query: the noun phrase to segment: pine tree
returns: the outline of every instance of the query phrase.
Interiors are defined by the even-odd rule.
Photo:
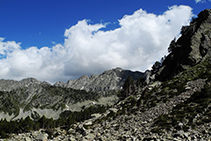
[[[171,53],[176,47],[176,38],[174,38],[171,42],[168,48],[168,52]]]

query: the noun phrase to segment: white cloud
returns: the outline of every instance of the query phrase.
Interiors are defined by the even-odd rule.
[[[13,51],[16,50],[20,49],[21,47],[20,48],[20,43],[17,43],[13,41],[10,41],[4,42],[4,38],[1,38],[0,36],[0,57],[5,57],[8,53]]]
[[[59,44],[56,45],[51,48],[45,47],[39,49],[36,47],[31,47],[25,50],[21,49],[20,44],[13,41],[11,42],[4,42],[3,38],[0,38],[0,54],[6,55],[6,58],[0,59],[0,70],[1,68],[0,76],[1,78],[20,79],[27,77],[34,77],[40,80],[46,80],[51,82],[60,81],[58,80],[66,81],[70,79],[76,78],[84,74],[94,74],[104,72],[102,71],[116,67],[121,67],[125,69],[137,70],[144,71],[150,68],[152,64],[163,56],[167,54],[167,48],[170,42],[175,36],[179,34],[182,25],[187,25],[192,15],[191,8],[187,6],[174,6],[169,8],[166,12],[161,15],[156,15],[145,11],[141,9],[135,12],[131,15],[126,15],[121,19],[119,20],[120,28],[108,31],[103,31],[102,28],[106,28],[106,24],[101,23],[97,24],[89,24],[90,20],[83,20],[78,22],[77,24],[66,30],[64,34],[65,40],[63,45]]]
[[[195,0],[196,3],[202,2],[200,3],[206,3],[206,0]],[[210,1],[211,3],[211,0],[207,0]]]

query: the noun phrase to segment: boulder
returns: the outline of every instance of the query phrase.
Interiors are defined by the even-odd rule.
[[[44,133],[41,133],[39,134],[35,137],[36,141],[47,141],[48,139],[48,134]]]
[[[80,124],[76,127],[76,132],[80,133],[81,135],[86,136],[87,135],[86,130],[83,126],[84,125]]]

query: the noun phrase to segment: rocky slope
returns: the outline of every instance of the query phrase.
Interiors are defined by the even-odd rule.
[[[32,131],[28,133],[23,133],[18,135],[12,134],[10,140],[39,140],[67,141],[69,140],[73,141],[78,140],[97,140],[101,141],[120,140],[183,140],[211,140],[211,123],[210,113],[211,103],[211,97],[210,93],[211,89],[211,73],[210,71],[211,67],[210,58],[192,68],[177,75],[172,79],[154,87],[148,86],[136,93],[136,95],[132,95],[119,102],[102,114],[93,114],[91,119],[71,125],[67,130],[60,128],[55,128],[52,133],[49,133],[48,129],[42,129],[38,131]],[[205,71],[207,75],[203,75]]]
[[[129,81],[122,93],[125,93],[128,88],[126,97],[111,107],[104,113],[93,114],[91,119],[76,123],[70,126],[65,130],[61,128],[54,129],[51,133],[46,129],[42,129],[38,131],[33,131],[17,135],[12,134],[10,140],[64,140],[68,141],[69,140],[97,140],[101,141],[120,140],[174,140],[211,140],[211,57],[211,37],[211,10],[206,9],[199,14],[197,19],[194,19],[189,26],[183,28],[182,35],[177,41],[171,52],[152,75],[150,83],[139,83],[135,87],[133,81]]]

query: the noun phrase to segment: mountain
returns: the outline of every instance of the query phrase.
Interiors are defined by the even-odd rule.
[[[58,82],[53,85],[46,82],[39,81],[34,78],[30,78],[24,79],[20,81],[8,80],[0,80],[0,112],[1,110],[0,118],[14,119],[18,119],[29,116],[38,118],[44,115],[49,118],[57,119],[61,113],[65,110],[80,111],[83,106],[89,106],[93,104],[113,105],[119,99],[115,93],[121,89],[124,83],[128,76],[132,76],[135,80],[141,77],[144,77],[144,73],[138,72],[133,72],[128,70],[124,70],[120,68],[110,70],[106,71],[101,74],[97,75],[93,75],[89,77],[85,75],[75,80],[69,80],[67,83],[63,82]]]
[[[211,55],[210,51],[211,47],[211,9],[206,9],[198,14],[197,18],[192,20],[189,26],[182,27],[181,36],[178,40],[173,40],[169,46],[169,54],[160,62],[156,62],[153,66],[151,72],[147,71],[142,78],[135,81],[129,76],[125,81],[122,89],[118,94],[120,98],[117,103],[105,108],[96,105],[89,108],[84,108],[80,113],[76,113],[69,111],[64,111],[61,115],[59,120],[53,121],[49,119],[41,118],[32,122],[28,117],[22,121],[9,123],[6,121],[0,121],[0,129],[10,132],[5,128],[12,124],[14,128],[21,129],[18,135],[10,134],[10,140],[71,140],[97,140],[102,141],[119,140],[123,141],[128,140],[143,140],[147,141],[168,140],[174,141],[183,140],[211,140]],[[86,82],[77,87],[92,91],[89,86],[88,80],[96,78],[84,76],[82,80],[86,80]],[[75,83],[71,83],[68,87],[68,83],[63,83],[62,87],[56,87],[62,89],[66,89]],[[0,136],[5,138],[7,134],[1,131]],[[98,90],[107,90],[107,85]],[[50,122],[58,125],[56,129]],[[41,127],[38,129],[34,128],[35,125]],[[27,133],[21,133],[24,128]],[[31,126],[23,123],[31,123]],[[96,84],[102,84],[100,82]],[[36,129],[36,131],[31,130]]]
[[[20,81],[11,80],[7,80],[1,79],[0,82],[0,91],[9,91],[14,90],[18,88],[22,88],[27,87],[31,85],[39,85],[43,82],[41,82],[34,78],[28,78],[24,79]]]
[[[133,72],[129,70],[124,70],[120,68],[114,68],[116,69],[108,70],[99,75],[91,75],[89,78],[87,75],[83,75],[83,76],[76,80],[70,80],[66,83],[62,82],[58,82],[55,84],[53,85],[57,86],[70,88],[83,90],[90,91],[103,91],[116,90],[120,90],[124,84],[125,80],[130,76],[135,80],[136,80],[141,77],[146,77],[145,74],[137,71],[135,72]]]

